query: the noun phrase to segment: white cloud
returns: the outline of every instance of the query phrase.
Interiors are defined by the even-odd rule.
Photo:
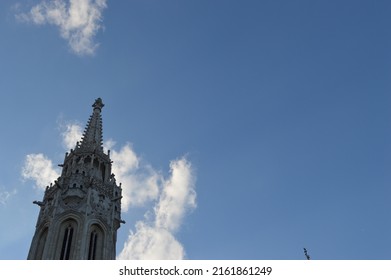
[[[61,133],[63,138],[63,143],[64,147],[68,150],[76,148],[75,147],[77,142],[80,141],[83,133],[82,127],[77,123],[67,123],[69,124],[62,125],[63,132]]]
[[[97,32],[101,29],[102,15],[103,10],[107,7],[106,0],[44,0],[35,6],[27,13],[21,13],[16,15],[16,18],[21,21],[31,22],[38,25],[49,24],[57,26],[60,30],[61,36],[68,41],[70,47],[73,52],[79,55],[93,55],[98,45],[94,42],[94,38]]]
[[[191,209],[196,207],[196,196],[194,188],[194,177],[190,163],[185,159],[184,158],[171,162],[170,166],[171,170],[171,178],[165,182],[159,202],[155,208],[156,220],[156,226],[158,227],[165,228],[173,232],[177,230],[181,223],[181,221],[187,209]]]
[[[113,139],[109,139],[103,142],[103,147],[106,153],[107,153],[107,151],[112,149],[115,145],[116,143]]]
[[[137,223],[135,233],[131,232],[125,245],[117,259],[183,259],[185,256],[185,252],[181,243],[175,239],[174,233],[178,230],[187,211],[196,207],[195,199],[196,199],[195,187],[194,183],[195,179],[190,163],[184,158],[171,162],[171,175],[169,179],[163,182],[163,187],[158,201],[154,208],[154,220],[150,225],[146,222],[141,221]]]
[[[25,179],[29,179],[35,181],[35,186],[40,189],[44,189],[52,182],[60,176],[59,172],[54,169],[52,161],[42,154],[30,154],[26,156],[24,164],[22,168],[22,177]]]
[[[0,191],[0,205],[6,205],[9,200],[12,196],[16,194],[16,190],[11,191],[7,191],[4,190]]]
[[[128,143],[118,151],[114,150],[111,151],[111,159],[113,160],[112,169],[118,183],[122,183],[123,194],[122,205],[122,209],[126,212],[130,206],[139,206],[143,205],[147,202],[157,198],[159,190],[158,184],[161,176],[153,169],[146,165],[141,165],[139,157],[136,154],[129,143]]]
[[[149,226],[143,222],[138,222],[136,225],[136,233],[131,232],[126,242],[122,251],[118,257],[120,259],[126,259],[149,260],[153,259],[158,260],[167,259],[171,259],[175,260],[184,258],[185,252],[183,247],[167,229]]]

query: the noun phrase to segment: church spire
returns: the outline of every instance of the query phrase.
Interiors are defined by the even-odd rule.
[[[35,232],[27,259],[72,259],[76,260],[95,259],[116,259],[116,245],[117,231],[122,223],[121,216],[121,205],[122,191],[121,184],[117,185],[112,169],[112,162],[108,153],[104,153],[102,145],[102,122],[101,111],[104,105],[99,97],[92,106],[93,110],[83,135],[82,141],[76,145],[75,149],[71,149],[65,156],[60,177],[54,183],[47,187],[42,201],[35,202],[40,208]]]
[[[104,106],[101,98],[97,98],[92,106],[93,108],[93,112],[89,119],[89,120],[83,134],[82,140],[80,146],[82,148],[94,150],[98,149],[103,150],[102,124],[101,110]]]

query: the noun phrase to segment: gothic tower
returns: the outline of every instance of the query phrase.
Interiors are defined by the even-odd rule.
[[[102,140],[102,124],[101,111],[104,105],[99,97],[92,106],[93,112],[88,122],[81,141],[76,143],[75,148],[66,153],[63,164],[58,165],[63,168],[61,175],[54,183],[47,187],[44,194],[43,201],[34,201],[40,208],[38,219],[35,232],[28,255],[28,259],[58,259],[62,260],[69,259],[81,260],[90,259],[116,259],[116,245],[117,231],[123,221],[121,219],[121,185],[118,186],[111,171],[112,163],[109,150],[107,154],[103,151]]]

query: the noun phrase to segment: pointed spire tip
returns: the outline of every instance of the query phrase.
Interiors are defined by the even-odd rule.
[[[92,106],[94,109],[99,109],[101,112],[101,110],[104,106],[104,105],[101,98],[97,98]]]

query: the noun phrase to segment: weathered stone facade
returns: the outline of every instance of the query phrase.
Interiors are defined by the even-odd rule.
[[[123,221],[121,219],[121,204],[122,192],[121,185],[118,186],[111,171],[112,163],[110,159],[110,151],[105,155],[102,144],[102,126],[101,111],[104,105],[99,97],[93,105],[93,112],[88,122],[81,142],[76,144],[75,148],[65,155],[64,163],[60,165],[62,169],[61,175],[54,183],[47,187],[42,201],[34,201],[40,208],[35,234],[33,238],[27,259],[74,259],[78,260],[91,259],[116,259],[116,245],[117,231]]]

